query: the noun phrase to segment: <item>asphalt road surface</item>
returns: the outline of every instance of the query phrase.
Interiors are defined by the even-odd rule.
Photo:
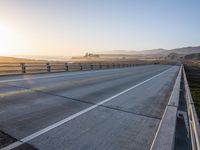
[[[164,111],[167,104],[176,78],[179,70],[179,66],[161,65],[148,65],[129,68],[101,70],[93,71],[85,71],[56,73],[19,76],[10,76],[0,77],[0,131],[14,140],[0,146],[5,149],[30,149],[53,150],[134,150],[132,149],[145,150],[150,149],[152,142],[154,138]]]

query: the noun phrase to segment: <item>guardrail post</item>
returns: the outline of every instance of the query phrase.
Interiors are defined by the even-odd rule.
[[[80,70],[83,70],[83,67],[80,62]]]
[[[45,64],[47,65],[47,72],[51,72],[51,67],[50,63]]]
[[[99,69],[102,69],[102,66],[100,62],[99,65]]]
[[[91,70],[93,70],[93,64],[91,64]]]
[[[65,71],[68,71],[69,70],[68,63],[63,64],[65,65]]]
[[[109,69],[109,64],[107,64],[107,68]]]
[[[25,74],[26,72],[26,68],[25,63],[21,63],[20,66],[21,66],[21,70],[22,74]]]

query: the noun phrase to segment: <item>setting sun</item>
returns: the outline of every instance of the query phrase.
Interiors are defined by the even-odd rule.
[[[13,30],[5,26],[0,25],[0,55],[7,55],[16,54],[22,50],[20,49],[23,49],[25,42],[23,38],[20,34]]]

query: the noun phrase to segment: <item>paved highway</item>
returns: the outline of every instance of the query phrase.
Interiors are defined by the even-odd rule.
[[[161,65],[148,65],[129,68],[74,72],[70,72],[17,76],[5,76],[0,77],[0,130],[10,138],[12,138],[11,142],[0,146],[3,149],[30,149],[53,150],[131,150],[135,149],[144,150],[150,149],[152,143],[155,137],[159,124],[168,101],[176,78],[179,70],[179,66]]]

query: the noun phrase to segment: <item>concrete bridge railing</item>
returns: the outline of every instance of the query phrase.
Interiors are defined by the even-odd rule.
[[[21,74],[32,73],[51,72],[69,71],[82,70],[92,70],[103,69],[118,68],[131,67],[141,65],[145,65],[143,64],[136,64],[128,62],[118,63],[96,63],[67,63],[59,62],[55,63],[55,62],[53,63],[0,63],[0,75],[5,74]]]

